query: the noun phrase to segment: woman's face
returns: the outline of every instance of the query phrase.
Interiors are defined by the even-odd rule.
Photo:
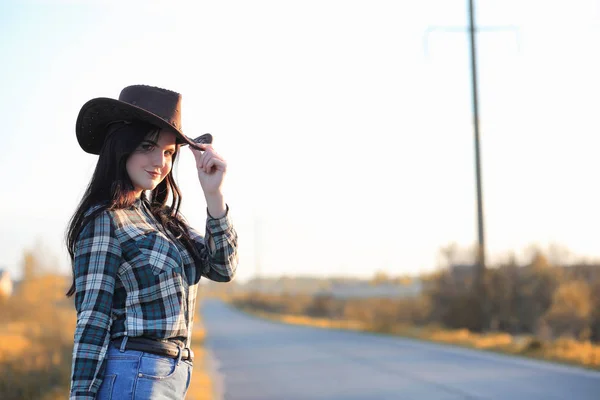
[[[172,166],[172,158],[176,150],[176,137],[174,133],[161,130],[158,138],[156,142],[151,139],[152,135],[148,135],[140,144],[136,150],[130,155],[126,163],[126,169],[130,179],[134,186],[136,193],[136,197],[139,197],[144,190],[153,190],[168,174],[171,170]]]

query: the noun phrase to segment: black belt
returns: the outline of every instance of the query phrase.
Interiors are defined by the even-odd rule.
[[[194,354],[192,350],[188,348],[181,348],[175,343],[138,337],[128,337],[127,341],[125,345],[125,349],[134,350],[167,356],[171,358],[178,358],[180,350],[182,354],[180,359],[184,360],[194,361]],[[120,347],[125,337],[121,337],[112,341],[115,346]]]

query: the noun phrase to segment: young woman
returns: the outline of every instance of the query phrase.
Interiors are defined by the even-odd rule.
[[[84,151],[99,155],[97,165],[85,194],[71,220],[67,232],[67,247],[73,263],[73,283],[67,294],[74,297],[77,315],[72,364],[71,399],[183,399],[188,389],[192,371],[193,354],[190,348],[198,283],[202,275],[214,281],[227,282],[233,278],[237,267],[237,234],[232,224],[222,192],[222,184],[227,168],[226,161],[207,143],[197,144],[182,133],[180,121],[181,97],[178,93],[155,87],[137,85],[124,88],[118,99],[98,98],[88,101],[79,112],[76,127],[78,141]],[[207,218],[204,236],[188,225],[179,213],[181,194],[173,177],[172,168],[182,145],[188,145],[195,158],[199,179],[207,203]]]

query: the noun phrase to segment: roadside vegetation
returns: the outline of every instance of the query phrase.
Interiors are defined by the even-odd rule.
[[[11,296],[0,295],[0,398],[4,400],[55,400],[68,398],[71,366],[71,357],[76,316],[73,307],[64,295],[69,281],[63,276],[59,276],[44,272],[38,268],[38,261],[33,253],[26,252],[24,259],[24,277]]]
[[[529,263],[519,266],[514,259],[488,269],[485,278],[485,298],[475,297],[472,290],[472,269],[454,265],[419,278],[423,283],[423,289],[419,295],[397,298],[339,298],[327,292],[309,295],[280,293],[270,294],[255,292],[230,294],[227,300],[237,307],[257,315],[290,323],[342,329],[351,329],[397,335],[511,354],[521,355],[600,369],[600,265],[592,263],[580,263],[564,266],[552,264],[547,256],[538,251],[534,253]],[[484,309],[484,329],[477,329],[476,309]],[[395,281],[399,279],[378,273],[372,281]]]
[[[210,370],[209,360],[204,343],[206,332],[202,323],[201,316],[197,314],[193,334],[191,347],[194,352],[195,357],[193,373],[188,392],[186,396],[186,400],[216,400],[215,396],[216,392]],[[202,301],[201,297],[198,301]]]
[[[70,284],[70,278],[52,273],[51,263],[48,258],[36,253],[26,251],[23,260],[23,279],[19,282],[10,296],[0,293],[0,400],[63,400],[69,398],[69,391],[74,329],[76,322],[76,314],[71,300],[64,296]],[[204,338],[204,331],[199,320],[191,345],[196,355],[193,375],[187,399],[194,400],[213,400],[213,386],[205,363]]]

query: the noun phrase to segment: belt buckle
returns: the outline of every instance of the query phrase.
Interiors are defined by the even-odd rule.
[[[188,350],[189,356],[189,360],[193,362],[194,360],[194,353],[192,349],[190,348],[186,349]]]

